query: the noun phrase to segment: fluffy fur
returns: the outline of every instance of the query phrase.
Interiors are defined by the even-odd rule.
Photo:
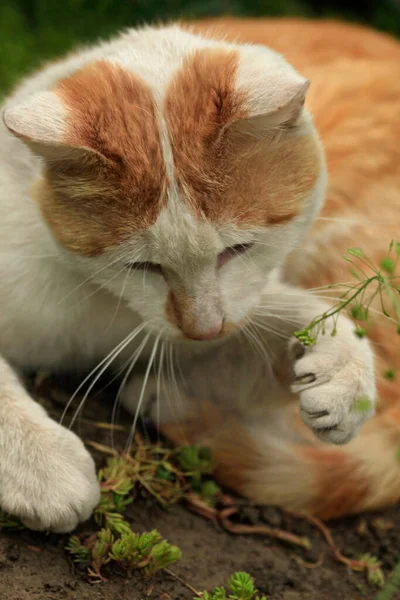
[[[372,333],[377,344],[377,377],[382,409],[353,442],[342,448],[319,443],[347,444],[373,414],[376,394],[373,353],[369,342],[355,338],[352,324],[343,315],[338,322],[338,336],[321,336],[315,346],[303,352],[290,335],[326,308],[324,301],[302,288],[349,280],[341,258],[347,246],[365,246],[378,261],[394,234],[393,207],[400,191],[396,175],[399,153],[395,132],[399,125],[398,44],[381,35],[343,25],[287,21],[198,23],[194,32],[184,25],[136,30],[52,64],[23,83],[6,102],[0,137],[1,219],[0,228],[0,506],[20,516],[30,527],[66,531],[88,516],[99,498],[93,463],[77,436],[50,420],[24,391],[11,368],[85,369],[98,364],[94,379],[109,367],[128,366],[121,400],[136,414],[159,396],[154,414],[171,440],[206,443],[214,449],[217,476],[223,483],[260,502],[271,502],[328,516],[384,505],[400,497],[400,472],[395,453],[400,441],[397,388],[381,382],[382,368],[396,366],[394,343],[382,328]],[[163,381],[149,374],[152,364],[159,373],[167,361],[180,366]],[[326,149],[330,179],[327,190],[324,154],[310,114],[311,109]],[[139,356],[149,360],[145,376],[133,374]],[[353,407],[358,398],[370,399],[371,409],[362,413]],[[379,220],[372,214],[379,201]],[[284,53],[301,74],[278,53]]]

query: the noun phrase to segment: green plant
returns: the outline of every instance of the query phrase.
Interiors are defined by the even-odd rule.
[[[361,570],[366,570],[367,578],[369,584],[374,587],[383,587],[385,580],[384,574],[381,568],[381,562],[376,557],[369,554],[364,554],[359,559],[362,564],[363,562],[365,566]]]
[[[392,241],[389,247],[389,254],[382,261],[380,267],[375,266],[368,258],[360,248],[354,248],[348,249],[348,256],[344,257],[352,266],[351,272],[356,281],[353,285],[345,286],[338,284],[332,284],[329,289],[340,287],[346,290],[340,294],[338,301],[322,314],[317,316],[307,327],[292,334],[304,345],[308,346],[315,345],[318,335],[327,333],[327,323],[331,322],[332,326],[329,334],[333,336],[337,334],[337,322],[340,313],[345,310],[350,311],[351,316],[356,320],[355,333],[360,338],[367,336],[372,302],[377,298],[380,300],[382,314],[392,320],[396,325],[397,331],[400,335],[400,290],[397,283],[399,277],[395,275],[400,255],[400,243]],[[389,379],[393,379],[396,374],[392,370],[386,374]]]
[[[11,530],[15,530],[24,529],[24,528],[23,524],[19,521],[19,519],[0,510],[0,530],[4,528],[7,529]]]
[[[254,580],[247,572],[236,572],[231,577],[228,583],[228,591],[223,587],[216,587],[212,593],[203,592],[201,596],[203,600],[267,600],[265,596],[258,596],[254,584]]]
[[[376,600],[395,600],[400,597],[400,559],[392,572],[386,584],[382,590],[378,594]]]
[[[209,477],[213,470],[212,455],[207,449],[195,446],[186,446],[180,449],[170,449],[144,443],[138,434],[132,453],[112,456],[98,474],[101,490],[101,499],[93,515],[100,530],[90,535],[72,536],[67,547],[76,562],[87,563],[89,575],[96,579],[104,579],[102,568],[111,562],[129,572],[135,569],[142,569],[147,574],[151,574],[177,561],[181,555],[179,549],[161,538],[157,530],[140,534],[133,531],[123,516],[127,508],[139,495],[146,493],[152,495],[162,506],[167,507],[194,491],[200,495],[203,501],[211,505],[215,502],[219,488]]]
[[[104,580],[103,569],[107,564],[114,564],[129,572],[135,569],[141,569],[147,574],[151,574],[177,561],[181,555],[180,550],[163,539],[157,531],[146,532],[141,534],[133,531],[124,516],[127,507],[140,495],[145,493],[153,496],[163,507],[167,507],[187,496],[193,500],[193,492],[199,496],[205,505],[214,506],[220,489],[210,477],[213,470],[212,455],[208,449],[196,446],[185,446],[179,449],[165,448],[144,443],[141,437],[137,434],[135,446],[129,454],[119,455],[102,445],[101,449],[114,453],[98,474],[101,491],[100,501],[94,512],[94,517],[98,531],[71,536],[66,549],[72,555],[75,562],[87,564],[89,574],[93,579]],[[0,511],[0,528],[17,529],[25,528],[18,519]]]
[[[175,546],[171,545],[155,530],[141,534],[133,532],[130,528],[125,530],[120,534],[113,534],[110,529],[101,529],[96,535],[83,542],[76,536],[71,536],[67,549],[74,557],[75,562],[89,563],[88,572],[92,578],[100,580],[105,579],[101,571],[106,564],[113,563],[121,567],[129,574],[136,569],[142,569],[148,576],[174,563],[181,557],[181,551]]]

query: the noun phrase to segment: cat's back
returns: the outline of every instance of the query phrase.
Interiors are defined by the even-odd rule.
[[[255,43],[269,46],[284,54],[286,59],[300,69],[309,65],[325,64],[331,61],[335,61],[339,58],[382,60],[398,60],[400,56],[400,44],[390,36],[365,27],[331,20],[310,20],[290,18],[246,19],[224,18],[204,20],[193,25],[194,31],[213,35],[244,43]]]

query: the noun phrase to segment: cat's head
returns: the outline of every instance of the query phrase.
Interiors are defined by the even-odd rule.
[[[196,339],[211,339],[241,325],[258,302],[268,276],[302,240],[323,199],[325,172],[323,154],[304,103],[309,82],[297,73],[280,55],[262,46],[232,44],[198,37],[175,26],[128,33],[117,41],[101,47],[70,76],[55,83],[53,87],[5,110],[5,125],[43,159],[43,177],[37,182],[35,194],[43,215],[55,237],[79,269],[120,298],[157,332],[164,329],[166,335]]]

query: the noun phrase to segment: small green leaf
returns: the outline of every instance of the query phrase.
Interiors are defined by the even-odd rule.
[[[365,256],[363,251],[359,248],[355,247],[356,248],[351,248],[347,250],[350,255],[355,257],[360,258]]]
[[[356,269],[352,268],[350,271],[350,272],[354,278],[355,277],[358,281],[362,281],[362,276]],[[351,260],[345,257],[344,257],[347,261],[352,262]]]
[[[394,368],[390,368],[384,373],[384,377],[387,379],[392,381],[396,379],[396,371]]]
[[[355,401],[354,406],[354,411],[358,412],[359,413],[365,413],[370,411],[372,407],[372,402],[370,399],[366,398],[360,398]]]
[[[220,487],[212,480],[208,480],[203,483],[201,487],[200,494],[203,500],[212,505],[216,503],[216,498],[220,491]]]
[[[360,557],[360,561],[367,563],[367,577],[368,581],[372,586],[382,588],[385,582],[385,578],[383,572],[381,568],[381,563],[376,557],[369,554],[365,554]]]
[[[396,256],[399,257],[400,257],[400,242],[397,242],[395,246],[396,248]]]
[[[362,306],[358,305],[356,305],[351,307],[351,314],[353,318],[358,320],[362,320]]]
[[[392,251],[394,243],[394,240],[392,239],[389,246],[389,253]]]
[[[229,586],[234,596],[241,599],[246,600],[250,600],[253,598],[255,591],[253,578],[249,574],[245,572],[236,572],[229,581]]]
[[[311,334],[309,330],[306,329],[302,330],[293,332],[293,336],[297,338],[304,346],[310,346],[315,344],[316,342],[316,337],[315,337]]]
[[[393,275],[393,274],[395,270],[395,263],[391,258],[387,257],[381,261],[381,266],[388,274]]]
[[[356,325],[354,332],[357,337],[361,338],[361,339],[366,337],[367,335],[367,331],[365,328],[361,327],[358,325]]]

